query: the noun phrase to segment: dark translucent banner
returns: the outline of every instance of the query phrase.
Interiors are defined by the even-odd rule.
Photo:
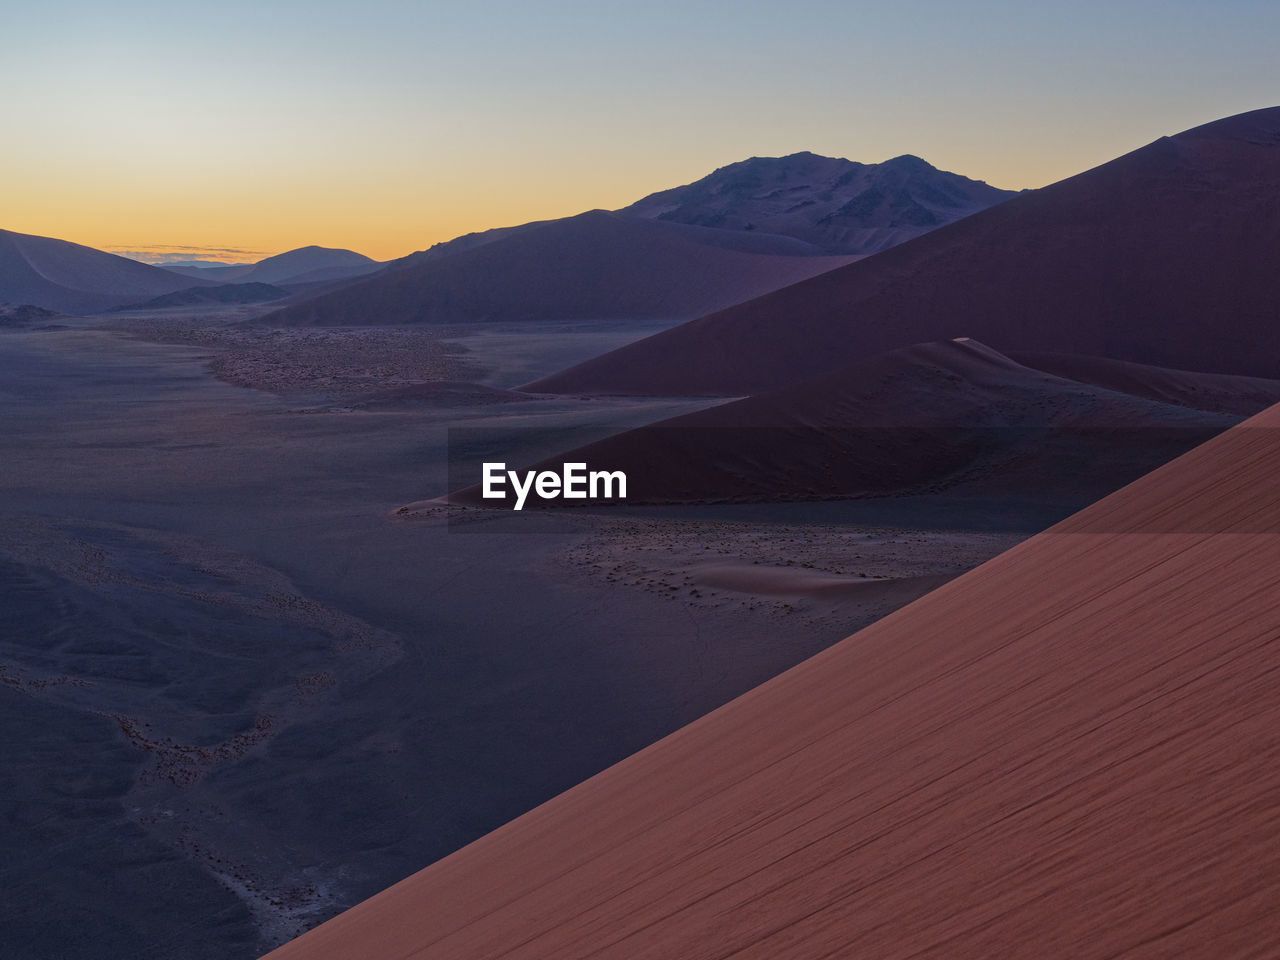
[[[800,426],[714,428],[646,427],[598,440],[565,431],[453,427],[449,435],[450,502],[471,509],[533,515],[588,508],[593,511],[651,505],[725,505],[917,498],[937,503],[1038,503],[1065,516],[1110,494],[1215,437],[1219,431],[1201,426],[1088,428],[1025,426],[966,428],[908,425],[835,430]],[[1099,518],[1099,532],[1130,532],[1130,520],[1155,532],[1273,532],[1277,527],[1275,498],[1280,482],[1255,484],[1257,502],[1237,510],[1214,509],[1215,483],[1202,482],[1178,510]],[[1274,463],[1280,474],[1280,431],[1246,427],[1217,438],[1224,472],[1242,463]],[[544,521],[528,521],[527,529],[547,529]]]

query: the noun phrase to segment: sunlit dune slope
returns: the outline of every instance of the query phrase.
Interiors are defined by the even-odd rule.
[[[1020,957],[1061,958],[1272,956],[1280,945],[1280,665],[1280,409],[1275,406],[276,951],[272,960],[347,958],[795,958]]]

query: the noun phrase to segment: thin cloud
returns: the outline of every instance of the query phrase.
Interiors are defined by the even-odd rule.
[[[155,244],[132,249],[110,249],[113,254],[151,264],[162,264],[189,261],[209,261],[221,263],[236,263],[255,262],[270,254],[270,252],[240,248],[189,245]]]

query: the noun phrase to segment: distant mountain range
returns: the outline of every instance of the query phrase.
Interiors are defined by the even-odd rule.
[[[265,322],[284,324],[402,323],[566,319],[681,319],[724,308],[823,272],[1010,198],[1014,193],[940,170],[913,156],[871,165],[801,153],[781,158],[755,158],[725,167],[694,183],[655,194],[617,212],[593,211],[577,216],[466,235],[391,263],[384,272],[362,283],[287,306],[265,318]]]
[[[296,284],[345,279],[369,274],[382,268],[382,263],[350,250],[310,245],[269,257],[253,264],[205,265],[164,264],[163,268],[186,276],[223,282],[279,284]]]
[[[253,266],[253,262],[245,262],[229,263],[222,261],[196,259],[165,261],[149,260],[145,259],[146,254],[142,252],[137,253],[126,251],[108,251],[119,255],[142,260],[175,272],[185,273],[193,269],[201,271],[215,269],[242,268],[246,270]]]
[[[264,321],[283,324],[380,324],[492,320],[603,319],[685,319],[733,305],[821,273],[1007,199],[1013,193],[937,169],[913,156],[870,165],[800,153],[780,158],[754,158],[727,166],[692,184],[652,195],[620,211],[591,211],[581,215],[470,234],[383,265],[351,250],[307,246],[251,264],[145,264],[60,241],[33,237],[0,245],[0,299],[74,313],[145,304],[156,308],[202,302],[240,302],[243,294],[203,297],[186,291],[195,285],[256,283],[288,288],[293,300]],[[295,289],[308,284],[325,285],[324,292]]]

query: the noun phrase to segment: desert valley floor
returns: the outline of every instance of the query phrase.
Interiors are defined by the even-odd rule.
[[[397,515],[398,507],[445,493],[447,428],[461,423],[545,438],[602,436],[719,401],[549,397],[510,401],[504,390],[651,332],[655,326],[551,325],[534,334],[502,328],[271,332],[244,327],[240,310],[162,322],[138,315],[75,319],[0,332],[0,576],[7,600],[0,614],[0,716],[10,746],[0,762],[0,803],[12,831],[1,868],[7,934],[63,957],[251,958],[381,890],[1057,520],[1052,511],[910,501],[576,511],[511,532],[489,531],[487,513],[443,506]],[[395,388],[422,379],[452,383],[425,395]],[[412,360],[387,345],[413,337]]]

